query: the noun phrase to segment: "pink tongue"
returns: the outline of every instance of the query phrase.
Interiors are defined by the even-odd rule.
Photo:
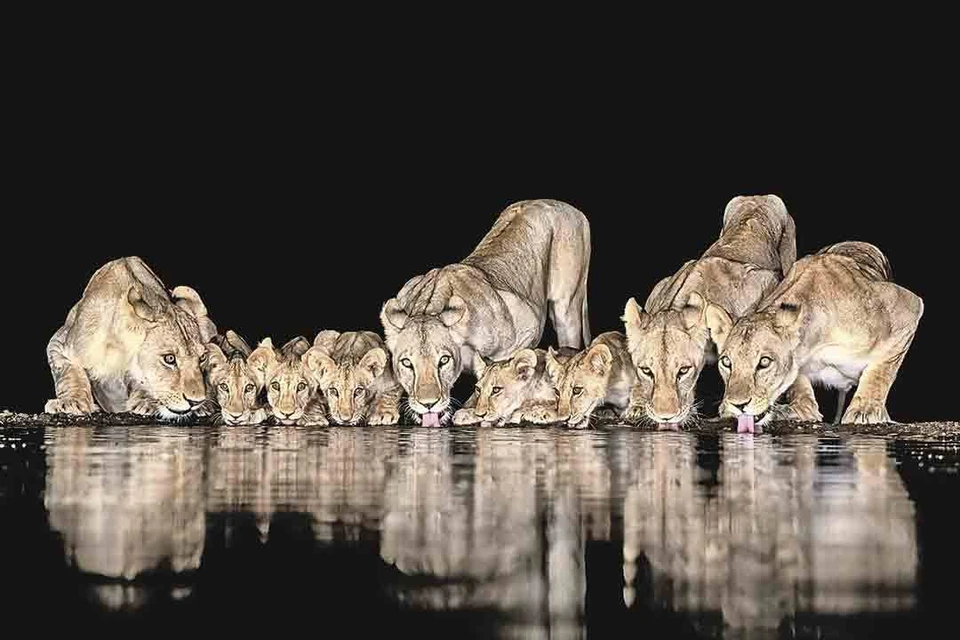
[[[421,415],[422,423],[422,427],[440,427],[439,414],[435,412],[429,412]]]
[[[740,414],[737,419],[737,433],[754,433],[754,415]]]
[[[658,430],[679,431],[679,424],[674,422],[668,422],[666,423],[662,423],[658,426]]]

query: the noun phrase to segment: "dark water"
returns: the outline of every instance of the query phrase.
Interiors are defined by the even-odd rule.
[[[0,573],[5,592],[0,609],[42,626],[55,619],[79,629],[217,636],[240,632],[339,637],[379,637],[412,632],[431,637],[593,638],[598,637],[906,637],[955,620],[960,535],[954,522],[960,481],[957,445],[851,437],[699,435],[629,431],[355,429],[131,427],[0,430]]]

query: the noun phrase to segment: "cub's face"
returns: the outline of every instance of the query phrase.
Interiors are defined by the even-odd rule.
[[[612,362],[612,354],[605,344],[596,344],[588,349],[571,357],[564,365],[558,361],[551,348],[547,353],[547,372],[554,384],[558,404],[557,409],[558,419],[572,427],[579,428],[587,426],[594,410],[605,401]]]
[[[267,391],[267,398],[270,410],[279,423],[285,425],[293,425],[301,418],[316,389],[316,385],[306,371],[300,355],[290,348],[286,356],[273,347],[272,341],[268,338],[262,341],[246,360],[257,381],[263,384]]]
[[[214,344],[209,344],[206,369],[208,383],[220,408],[223,422],[228,425],[251,424],[258,422],[260,415],[258,397],[260,390],[254,371],[249,367],[245,358],[239,353],[227,359],[220,348]]]
[[[743,414],[752,415],[757,423],[762,424],[772,419],[771,408],[796,379],[799,372],[790,343],[789,336],[797,321],[797,309],[788,308],[783,310],[775,309],[769,312],[753,314],[738,321],[735,325],[728,319],[724,321],[729,330],[718,343],[718,367],[725,386],[720,412],[724,417],[735,417]]]
[[[485,422],[502,423],[510,419],[514,412],[520,409],[537,380],[537,355],[532,349],[523,349],[515,354],[510,360],[488,363],[482,360],[479,356],[475,356],[474,371],[479,373],[476,389],[477,400],[474,412],[476,416]]]
[[[338,365],[323,351],[313,347],[304,356],[304,366],[313,373],[326,398],[330,416],[335,423],[349,425],[357,425],[365,419],[374,399],[378,381],[387,366],[387,353],[379,347],[370,349],[357,361],[346,359]]]

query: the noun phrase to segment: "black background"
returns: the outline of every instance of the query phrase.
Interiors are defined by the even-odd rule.
[[[409,277],[465,257],[505,206],[523,198],[557,198],[581,208],[592,224],[593,254],[588,285],[592,333],[622,328],[619,317],[629,295],[643,300],[654,283],[703,251],[718,234],[724,204],[737,194],[778,193],[797,223],[799,256],[833,242],[854,239],[877,243],[892,263],[895,280],[924,298],[926,313],[888,401],[892,418],[906,421],[955,418],[950,374],[956,350],[952,333],[956,160],[955,106],[943,76],[929,67],[850,69],[834,78],[797,79],[763,73],[698,77],[529,68],[519,82],[455,65],[429,72],[384,58],[358,72],[334,65],[211,56],[202,60],[163,59],[127,65],[116,51],[106,51],[105,66],[58,52],[25,71],[9,101],[18,114],[8,120],[11,166],[4,247],[6,359],[17,371],[0,388],[0,407],[37,413],[53,392],[44,347],[97,267],[118,256],[140,255],[169,287],[187,283],[199,291],[219,327],[236,329],[252,343],[270,334],[275,342],[329,328],[379,330],[379,308]],[[714,369],[704,372],[706,384],[719,381]]]

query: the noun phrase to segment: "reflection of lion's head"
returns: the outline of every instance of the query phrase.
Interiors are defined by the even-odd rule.
[[[233,331],[228,330],[222,340],[212,342],[207,345],[208,358],[204,368],[210,390],[220,408],[222,422],[228,425],[256,424],[262,421],[265,417],[258,398],[262,388],[258,383],[256,372],[246,363],[251,351],[244,340]]]
[[[266,387],[268,401],[274,417],[283,425],[293,425],[302,417],[307,406],[316,390],[316,384],[309,372],[305,370],[301,357],[310,347],[309,341],[302,337],[297,337],[287,343],[279,350],[274,347],[270,338],[263,339],[246,360],[254,372],[259,384]]]
[[[762,424],[772,418],[770,411],[776,401],[796,380],[799,370],[793,347],[801,320],[801,305],[782,304],[747,316],[734,323],[724,309],[710,304],[707,313],[719,355],[718,366],[725,385],[724,397],[719,410],[722,416],[753,415],[757,423]]]
[[[371,332],[347,332],[342,334],[336,331],[323,331],[315,338],[314,345],[303,356],[304,366],[316,375],[319,386],[325,395],[330,417],[338,424],[355,425],[364,420],[373,402],[377,386],[388,367],[388,355],[379,336]]]
[[[170,293],[174,304],[164,304],[158,300],[149,303],[135,286],[128,290],[126,301],[131,311],[130,318],[132,324],[143,332],[143,340],[132,359],[128,375],[136,384],[131,410],[141,413],[157,413],[166,418],[182,418],[199,406],[207,398],[201,365],[206,358],[205,339],[208,332],[215,329],[198,294],[191,287],[179,286]]]
[[[705,363],[705,351],[710,339],[704,316],[705,302],[702,296],[694,291],[684,306],[648,313],[632,298],[627,302],[622,319],[625,325],[629,353],[637,374],[637,381],[631,393],[631,405],[640,408],[650,420],[659,423],[682,424],[693,414],[696,382]]]
[[[469,315],[466,305],[460,297],[452,295],[444,309],[435,315],[410,316],[400,306],[395,298],[388,300],[382,308],[381,319],[388,348],[391,353],[394,374],[408,395],[408,404],[426,426],[439,426],[450,417],[451,388],[464,368],[461,359],[462,334],[456,329],[465,326]]]

